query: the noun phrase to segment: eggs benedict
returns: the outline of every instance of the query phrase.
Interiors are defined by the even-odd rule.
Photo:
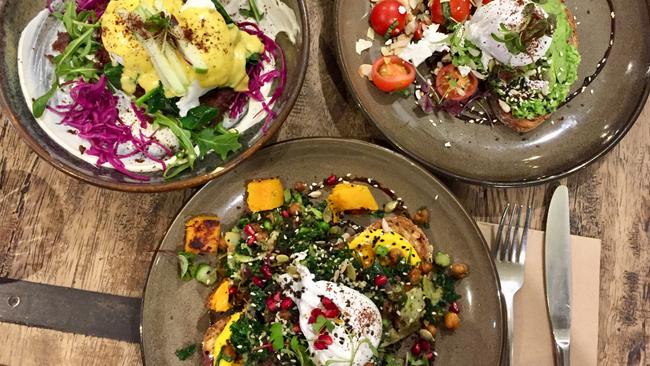
[[[111,0],[101,20],[102,38],[104,46],[114,61],[124,67],[121,79],[123,91],[134,94],[138,85],[147,93],[162,84],[166,97],[181,97],[178,103],[182,117],[190,109],[198,105],[200,96],[215,88],[228,87],[240,92],[248,89],[248,76],[246,72],[246,59],[252,55],[264,52],[264,47],[259,38],[242,31],[235,24],[227,24],[211,0],[189,0],[185,3],[181,0]]]

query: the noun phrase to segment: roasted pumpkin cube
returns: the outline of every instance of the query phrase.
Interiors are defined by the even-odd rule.
[[[284,202],[284,189],[282,183],[279,178],[256,179],[247,183],[247,204],[250,211],[255,212],[270,210],[280,207]]]
[[[374,197],[367,186],[358,184],[340,183],[335,186],[327,199],[329,207],[333,214],[334,222],[338,222],[338,215],[343,212],[348,211],[363,210],[376,211],[379,207]]]
[[[206,304],[209,309],[218,312],[223,312],[228,311],[231,307],[229,301],[229,295],[230,281],[226,279],[221,282],[219,286],[212,291],[209,296]]]
[[[185,238],[184,251],[197,254],[200,253],[215,253],[221,240],[220,221],[219,217],[215,216],[201,215],[192,218],[185,223]]]

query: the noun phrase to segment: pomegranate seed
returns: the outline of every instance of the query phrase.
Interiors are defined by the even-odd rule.
[[[230,286],[228,290],[228,294],[231,295],[231,296],[236,294],[237,292],[238,291],[236,286]]]
[[[244,232],[250,236],[254,236],[256,233],[252,226],[250,224],[246,224],[244,228]]]
[[[427,359],[428,360],[432,360],[434,357],[434,353],[430,351],[426,353],[425,356]]]
[[[330,298],[324,296],[322,297],[321,298],[321,302],[323,305],[325,309],[330,310],[334,309],[338,309],[338,308]]]
[[[318,340],[314,341],[314,348],[317,350],[324,350],[328,348],[328,344],[327,346],[325,343]]]
[[[287,210],[283,210],[282,212],[281,210],[281,215],[286,218],[288,218],[290,215],[288,211]]]
[[[263,264],[260,269],[260,270],[264,277],[265,277],[268,279],[272,278],[272,271],[270,266],[266,264]]]
[[[418,343],[422,352],[429,352],[431,349],[430,343],[424,339],[420,339],[420,340]]]
[[[384,275],[377,275],[374,280],[374,284],[378,287],[382,287],[386,285],[388,282],[388,277]]]
[[[277,303],[272,297],[270,297],[265,300],[266,305],[267,309],[272,312],[276,312],[277,310]]]
[[[419,356],[421,352],[420,344],[419,343],[415,343],[411,348],[411,353],[416,356]]]
[[[255,242],[255,237],[253,236],[249,236],[246,241],[246,243],[250,246],[252,246]]]
[[[251,280],[255,286],[262,288],[264,284],[264,281],[258,277],[257,276],[253,276],[251,279]]]
[[[272,297],[276,302],[280,302],[281,298],[281,293],[278,291],[274,293]]]
[[[301,329],[299,325],[300,324],[294,324],[292,328],[294,333],[298,334],[302,333]]]
[[[327,318],[336,318],[338,317],[340,313],[338,309],[334,308],[336,309],[326,309],[323,314]]]
[[[337,183],[337,179],[336,175],[331,175],[325,180],[325,184],[331,186]]]
[[[293,301],[289,298],[284,298],[281,303],[280,306],[282,310],[288,310],[292,308],[293,306]]]
[[[327,333],[322,333],[318,336],[317,340],[322,342],[326,344],[327,345],[331,345],[333,342],[333,340],[331,336]]]
[[[458,304],[456,302],[452,302],[449,307],[449,311],[457,314],[461,311],[460,310]]]
[[[322,309],[317,308],[313,309],[308,320],[308,324],[312,324],[315,323],[318,317],[318,316],[323,315],[323,314],[321,310]]]

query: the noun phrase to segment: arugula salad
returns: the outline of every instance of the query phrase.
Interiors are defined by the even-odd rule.
[[[453,261],[450,255],[436,250],[422,229],[428,227],[428,210],[423,207],[411,216],[400,198],[391,194],[381,206],[372,192],[380,185],[371,179],[331,176],[310,185],[299,181],[286,190],[280,178],[255,179],[246,184],[246,212],[232,228],[224,228],[218,216],[200,215],[187,220],[183,251],[178,253],[180,276],[184,281],[194,279],[213,288],[205,304],[212,320],[200,345],[193,344],[178,350],[177,356],[185,360],[198,350],[202,365],[360,365],[432,365],[436,357],[434,346],[442,327],[452,332],[460,326],[459,296],[454,288],[456,282],[469,274],[468,264]]]

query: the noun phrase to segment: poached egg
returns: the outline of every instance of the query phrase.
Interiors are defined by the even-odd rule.
[[[185,3],[181,0],[111,0],[101,20],[103,44],[113,60],[124,67],[121,80],[123,90],[132,95],[139,84],[147,93],[162,84],[167,97],[182,97],[178,104],[182,115],[199,104],[198,98],[214,88],[229,87],[237,91],[247,91],[249,79],[246,70],[246,60],[250,55],[264,52],[264,46],[258,38],[240,30],[237,26],[227,24],[211,0],[189,0]],[[163,13],[171,20],[171,31],[176,37],[177,48],[169,50],[169,43],[160,45],[160,50],[152,49],[152,45],[138,36],[137,25],[148,19],[132,20],[136,13],[141,17],[142,11],[153,16]],[[178,79],[171,82],[165,76],[168,66],[172,67]],[[164,54],[162,63],[159,51]],[[190,64],[189,59],[193,60],[195,64]]]
[[[512,54],[507,48],[505,44],[494,39],[492,35],[503,37],[502,24],[511,29],[521,24],[524,20],[524,7],[532,2],[528,0],[495,0],[478,8],[472,17],[465,23],[465,37],[482,50],[484,65],[491,57],[503,64],[515,67],[525,66],[533,63],[545,56],[551,45],[552,37],[545,35],[533,42],[526,51],[518,54]],[[535,11],[547,18],[548,16],[545,11],[535,4]]]
[[[294,280],[289,274],[282,275],[279,280],[281,285],[288,286],[284,293],[297,304],[299,311],[299,324],[302,332],[308,341],[310,353],[312,360],[317,366],[335,364],[343,364],[355,366],[363,366],[373,358],[373,350],[379,346],[382,334],[382,317],[376,305],[367,297],[361,293],[347,286],[328,281],[314,281],[314,275],[304,266],[297,263],[296,268],[301,278],[299,282]],[[326,349],[320,349],[314,345],[319,335],[315,333],[313,324],[309,320],[313,311],[321,306],[323,296],[329,298],[340,309],[339,321],[334,321],[334,327],[329,333],[333,341]]]

